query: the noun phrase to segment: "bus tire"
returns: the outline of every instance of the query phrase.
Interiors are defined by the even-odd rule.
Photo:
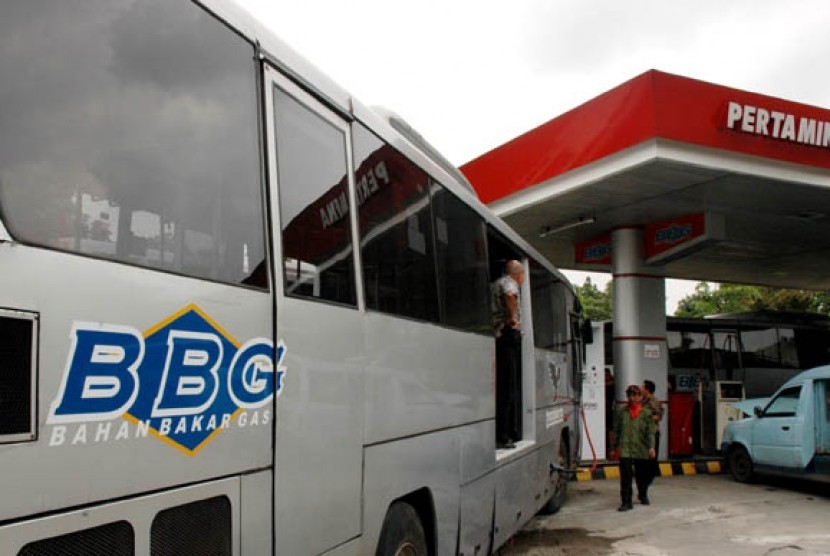
[[[412,506],[404,502],[395,502],[390,507],[384,520],[377,549],[376,556],[428,556],[428,551],[424,529],[417,513]]]
[[[566,501],[569,478],[567,474],[557,471],[557,477],[554,488],[554,492],[550,498],[540,510],[539,514],[550,515],[554,514],[560,510]],[[556,464],[561,469],[570,469],[570,458],[568,445],[564,437],[560,439],[558,454]]]
[[[754,476],[754,466],[751,458],[746,448],[740,445],[736,445],[729,450],[728,461],[729,469],[732,476],[737,482],[746,483],[751,482]]]

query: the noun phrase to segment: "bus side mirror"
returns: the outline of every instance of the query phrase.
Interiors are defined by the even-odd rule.
[[[581,333],[582,339],[584,344],[591,344],[594,342],[593,333],[592,323],[590,319],[586,319],[582,321],[581,328]]]

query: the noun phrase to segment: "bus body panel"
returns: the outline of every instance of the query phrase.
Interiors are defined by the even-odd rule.
[[[492,544],[491,533],[493,529],[496,483],[496,473],[490,473],[461,487],[461,503],[459,525],[459,541],[458,554],[487,554],[488,547]]]
[[[536,452],[536,468],[533,480],[536,487],[533,493],[534,513],[538,512],[551,498],[554,494],[557,480],[559,476],[559,472],[551,469],[551,465],[556,465],[559,445],[562,440],[560,431],[560,435],[553,441],[541,445]]]
[[[494,341],[490,337],[453,330],[434,325],[368,312],[365,317],[366,337],[366,444],[373,444],[441,428],[451,427],[495,417],[494,390]],[[440,349],[429,348],[439,345]]]
[[[360,554],[361,538],[357,538],[348,541],[324,553],[327,556],[356,556]]]
[[[460,478],[459,451],[461,444],[460,436],[467,434],[466,427],[425,434],[388,443],[366,447],[364,454],[364,526],[361,554],[375,554],[382,524],[388,508],[395,501],[416,494],[423,494],[428,499],[434,513],[436,544],[436,554],[451,554],[455,552],[458,529]]]
[[[154,531],[153,527],[161,512],[195,503],[220,499],[230,504],[230,538],[233,554],[239,553],[242,527],[240,521],[241,506],[240,489],[240,479],[236,477],[177,489],[66,512],[56,515],[21,521],[0,528],[0,538],[4,554],[14,554],[27,545],[44,538],[60,536],[122,522],[129,523],[137,555],[149,555],[152,537],[161,534]],[[268,505],[256,507],[248,506],[245,512],[268,513]],[[259,541],[259,546],[268,549],[270,544],[267,539]]]
[[[273,515],[272,511],[273,501],[272,495],[273,489],[273,474],[270,469],[242,476],[240,486],[240,555],[272,554],[273,522]]]
[[[498,468],[495,473],[496,493],[494,543],[495,547],[501,546],[528,520],[534,515],[538,509],[534,500],[538,481],[538,459],[534,450],[525,456],[512,460]]]
[[[495,467],[496,457],[493,448],[496,444],[494,423],[493,419],[490,419],[469,424],[462,428],[464,432],[461,436],[460,454],[461,476],[462,484],[467,484],[475,481],[492,471]]]
[[[285,348],[286,383],[277,401],[275,472],[275,535],[278,551],[288,554],[319,553],[359,534],[361,525],[360,511],[362,484],[363,408],[363,369],[366,352],[364,345],[361,314],[356,310],[285,298],[278,305],[278,329]]]
[[[579,447],[576,441],[574,432],[578,409],[573,403],[561,403],[557,406],[539,410],[535,413],[537,428],[540,432],[538,439],[540,460],[539,465],[540,471],[544,480],[540,482],[544,487],[550,488],[555,482],[561,471],[550,468],[553,466],[559,468],[576,462]],[[567,443],[567,461],[560,461],[559,449],[562,442]],[[551,496],[547,494],[542,502],[546,502]]]
[[[579,406],[574,401],[574,389],[571,366],[571,356],[560,353],[537,349],[535,354],[537,379],[537,393],[535,409],[536,439],[538,443],[545,444],[556,441],[558,450],[558,441],[565,429],[569,429],[571,434],[573,426],[581,418],[578,414]],[[578,443],[569,439],[569,460],[572,464],[578,460]]]
[[[37,363],[37,437],[34,441],[0,446],[0,491],[0,519],[10,519],[164,488],[170,485],[189,483],[271,465],[270,426],[265,416],[270,406],[250,411],[242,424],[238,413],[227,421],[225,429],[216,421],[215,434],[192,451],[170,441],[169,436],[150,430],[142,432],[136,424],[119,418],[102,420],[97,414],[70,416],[75,421],[58,423],[49,414],[59,400],[73,351],[73,329],[128,328],[140,335],[194,304],[219,327],[216,337],[232,336],[240,344],[252,338],[272,338],[268,294],[140,269],[115,263],[13,244],[0,244],[0,306],[39,313],[40,351]],[[174,416],[169,417],[170,433],[182,424],[192,430],[194,416]],[[198,424],[207,435],[207,418]],[[251,425],[253,413],[257,414],[257,425]],[[240,310],[247,318],[238,319]],[[175,321],[168,326],[178,327]]]
[[[554,405],[562,399],[566,399],[572,395],[572,390],[568,390],[572,383],[569,375],[569,359],[566,354],[554,351],[539,349],[535,349],[534,354],[536,377],[536,390],[535,407],[540,408]]]

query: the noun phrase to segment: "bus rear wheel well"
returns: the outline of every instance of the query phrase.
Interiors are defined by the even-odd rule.
[[[412,507],[416,512],[424,533],[429,556],[434,556],[436,553],[436,525],[434,503],[432,495],[428,488],[424,487],[392,501],[387,509],[387,517],[392,508],[397,504],[403,503]]]
[[[560,433],[559,443],[555,453],[551,454],[552,459],[550,473],[556,477],[552,492],[549,498],[539,511],[540,514],[547,515],[551,515],[559,511],[563,505],[567,497],[568,482],[570,481],[570,476],[569,472],[572,465],[570,449],[570,433],[567,427]]]

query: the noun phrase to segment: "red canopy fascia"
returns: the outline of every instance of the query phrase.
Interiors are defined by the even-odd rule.
[[[819,128],[817,132],[821,137],[825,124],[830,127],[830,110],[651,70],[524,134],[462,166],[461,171],[467,176],[483,202],[489,203],[653,138],[663,138],[696,145],[800,164],[830,169],[830,147],[778,137],[780,130],[773,135],[773,121],[762,126],[752,119],[732,119],[732,127],[728,126],[730,106],[753,107],[770,115],[774,112],[794,116],[797,134],[801,118],[813,120]]]

